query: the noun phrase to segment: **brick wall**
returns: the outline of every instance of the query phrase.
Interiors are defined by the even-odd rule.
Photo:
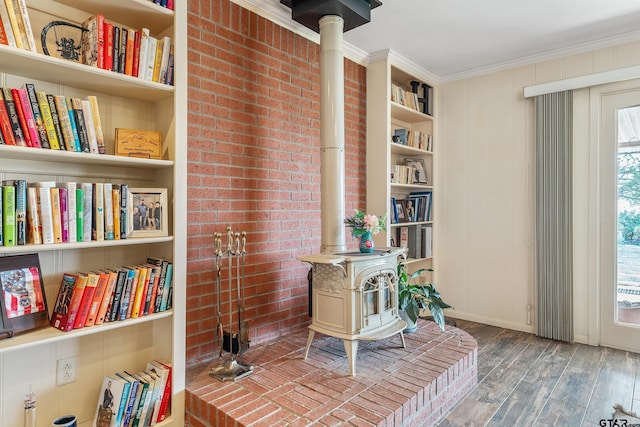
[[[216,320],[215,315],[213,231],[224,232],[228,225],[235,231],[247,231],[246,279],[245,284],[246,316],[250,323],[252,345],[264,342],[309,325],[306,274],[309,266],[296,260],[297,256],[320,251],[319,67],[319,46],[226,0],[189,0],[189,66],[188,212],[187,321],[187,363],[191,365],[210,358],[214,348]],[[346,211],[365,207],[365,134],[366,68],[345,59]],[[223,304],[223,321],[228,326],[228,304]],[[354,249],[357,242],[347,233],[347,244]],[[227,302],[228,296],[223,293],[222,300]],[[223,279],[224,290],[229,285]]]

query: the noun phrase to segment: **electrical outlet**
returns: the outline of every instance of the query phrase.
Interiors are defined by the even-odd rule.
[[[57,374],[56,385],[59,386],[75,382],[76,378],[76,368],[77,360],[75,356],[57,360]]]

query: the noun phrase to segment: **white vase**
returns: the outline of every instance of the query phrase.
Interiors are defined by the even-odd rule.
[[[400,309],[398,311],[399,317],[407,323],[407,327],[403,330],[403,332],[408,333],[412,333],[416,331],[417,329],[417,322],[413,322],[409,317],[404,310]]]

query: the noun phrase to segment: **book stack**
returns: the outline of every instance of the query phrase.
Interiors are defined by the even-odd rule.
[[[405,128],[399,128],[394,130],[394,134],[392,138],[392,141],[398,144],[407,146],[427,151],[432,151],[432,137],[428,133],[416,130],[409,130]]]
[[[26,0],[0,0],[0,44],[2,44],[34,52],[37,52],[34,36],[28,13]]]
[[[38,245],[43,244],[87,242],[94,241],[127,239],[130,218],[135,218],[124,199],[128,193],[128,184],[58,182],[52,181],[28,182],[24,179],[2,180],[0,191],[2,198],[0,205],[0,246]]]
[[[407,107],[414,110],[420,111],[420,105],[418,101],[418,94],[404,89],[399,83],[392,82],[391,101]]]
[[[132,426],[145,427],[152,426],[165,420],[170,413],[170,407],[172,383],[172,366],[169,362],[162,360],[154,360],[147,363],[145,369],[136,372],[122,371],[104,377],[98,398],[94,426],[99,427],[121,427]]]
[[[86,19],[82,25],[89,30],[83,33],[81,45],[82,57],[82,62],[87,65],[139,78],[145,80],[169,85],[173,85],[173,68],[174,60],[172,39],[168,36],[160,37],[153,37],[148,28],[134,29],[120,26],[107,20],[103,14],[95,14]],[[169,2],[165,0],[165,5]]]
[[[171,10],[174,10],[174,0],[148,0],[151,2],[159,5],[163,7],[167,8]]]
[[[33,83],[26,83],[20,88],[12,88],[6,87],[0,88],[0,144],[98,154],[106,154],[106,150],[97,97],[92,95],[83,99],[50,94],[36,90]]]
[[[50,321],[52,327],[66,332],[96,325],[140,317],[169,310],[172,306],[173,282],[173,264],[169,261],[157,258],[149,258],[146,263],[135,265],[118,267],[97,271],[64,273],[62,279]]]

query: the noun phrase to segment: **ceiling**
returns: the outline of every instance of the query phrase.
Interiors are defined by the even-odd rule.
[[[547,58],[574,53],[634,40],[640,40],[640,0],[634,0],[438,0],[382,0],[382,5],[371,10],[371,21],[344,34],[344,42],[368,54],[389,49],[443,80],[449,80],[524,64]],[[279,4],[279,0],[245,0],[259,7],[263,6],[291,19],[291,9]]]

